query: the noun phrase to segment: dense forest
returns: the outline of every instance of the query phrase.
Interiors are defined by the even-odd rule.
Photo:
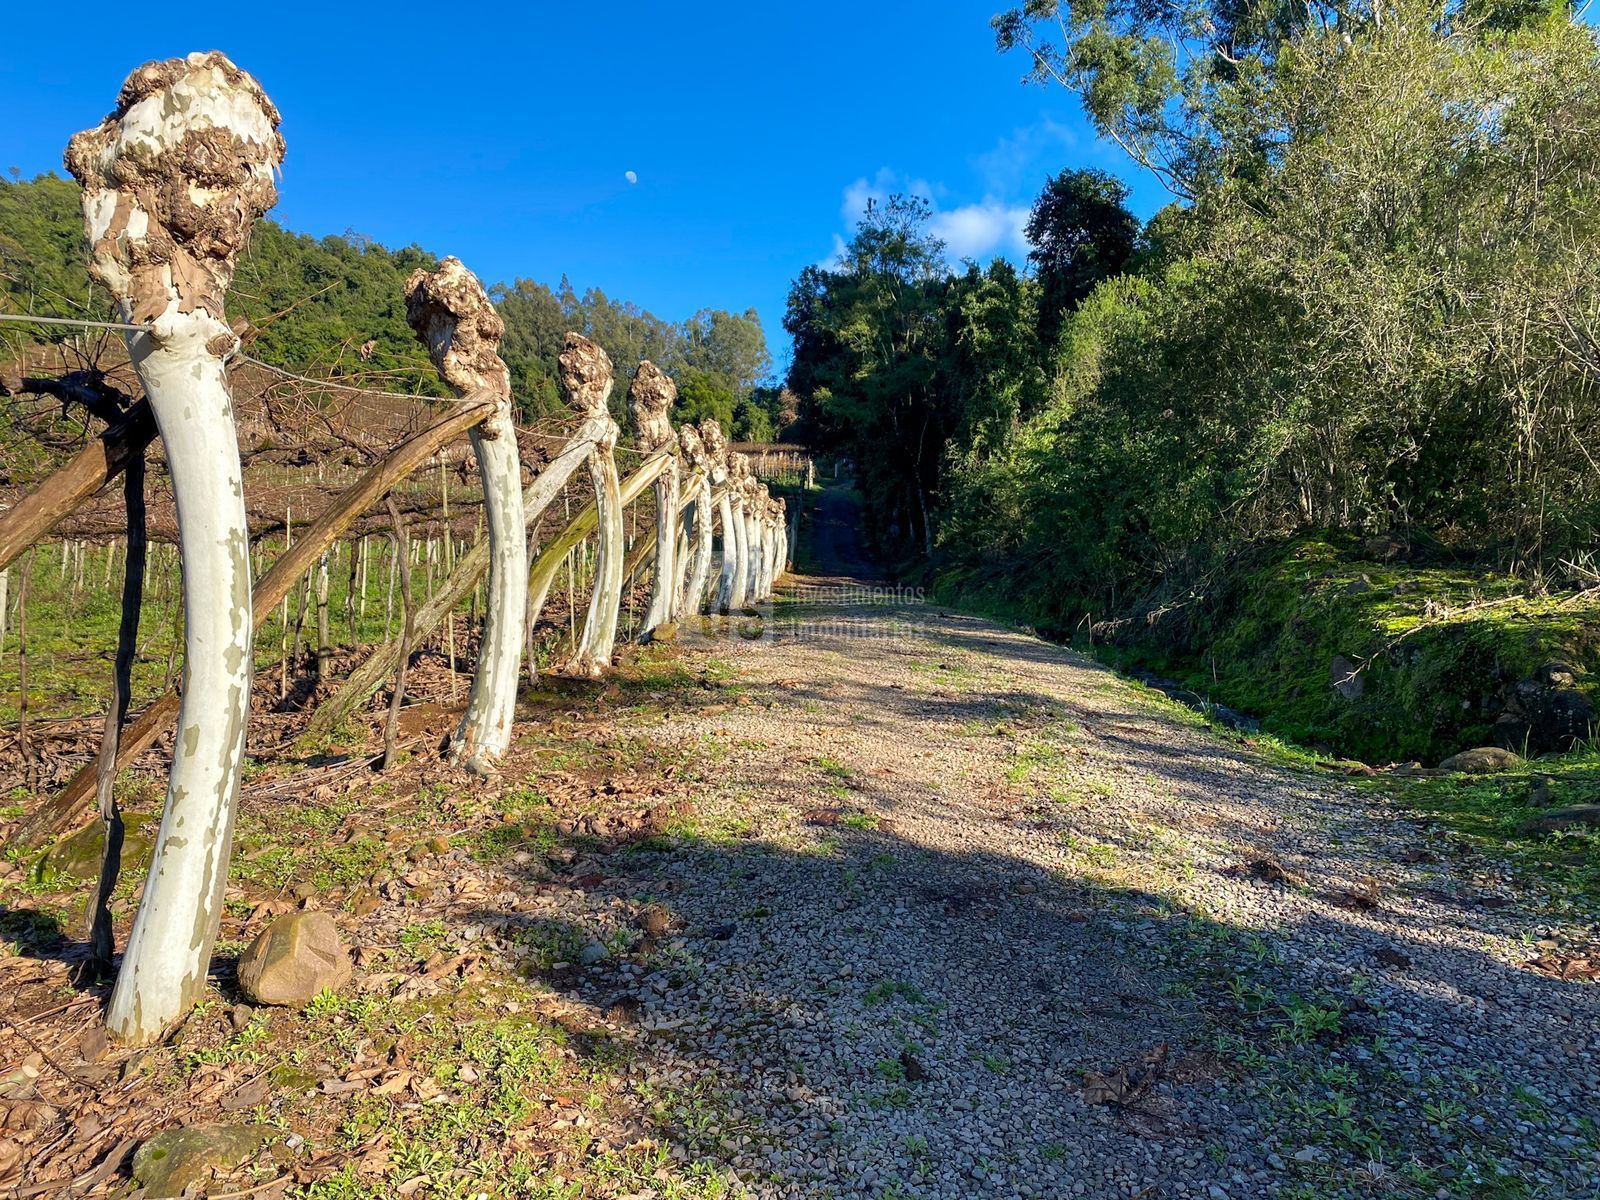
[[[405,323],[403,285],[413,269],[438,265],[436,256],[415,245],[391,250],[353,231],[318,239],[263,220],[239,264],[229,310],[257,327],[248,351],[268,362],[318,376],[359,378],[381,387],[430,394],[440,390],[437,375]],[[580,295],[564,276],[556,288],[523,277],[492,290],[507,325],[505,354],[525,419],[535,419],[561,411],[555,380],[556,359],[567,331],[581,332],[608,349],[620,370],[630,374],[640,360],[648,357],[674,376],[680,388],[680,421],[715,416],[737,441],[768,441],[794,414],[793,400],[778,389],[761,386],[772,365],[757,313],[703,309],[684,322],[672,322],[592,287]],[[47,173],[31,181],[0,181],[0,311],[57,316],[109,314],[109,300],[90,285],[77,183]],[[614,394],[611,402],[621,416],[625,383]],[[16,345],[24,328],[12,326],[3,335]],[[26,336],[45,336],[43,326]]]
[[[1239,552],[1296,534],[1397,542],[1500,567],[1539,585],[1592,581],[1600,507],[1600,291],[1597,280],[1600,60],[1594,31],[1558,0],[1396,5],[1358,12],[1331,5],[1109,5],[1044,2],[995,18],[999,48],[1030,64],[1031,80],[1077,91],[1095,125],[1167,184],[1175,199],[1144,225],[1128,214],[1124,185],[1092,170],[1066,170],[1048,181],[1031,214],[1029,270],[998,261],[950,273],[923,201],[902,195],[869,209],[839,263],[807,270],[793,283],[785,323],[796,344],[790,377],[810,437],[875,467],[859,477],[876,536],[895,558],[931,566],[947,593],[1000,596],[1036,621],[1070,628],[1082,614],[1155,607],[1183,597]]]

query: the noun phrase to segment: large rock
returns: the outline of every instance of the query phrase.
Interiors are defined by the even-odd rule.
[[[242,992],[257,1004],[297,1007],[306,1005],[322,990],[339,990],[352,979],[352,965],[333,922],[326,913],[305,911],[283,915],[266,928],[239,957],[238,980]]]
[[[1360,699],[1365,693],[1365,678],[1356,664],[1342,655],[1335,655],[1330,664],[1330,683],[1334,690],[1345,699],[1350,700]]]
[[[1565,662],[1553,661],[1542,665],[1528,677],[1513,684],[1501,693],[1502,707],[1493,730],[1494,740],[1502,746],[1534,754],[1569,751],[1577,741],[1591,736],[1597,721],[1597,712],[1591,696],[1582,688],[1584,671]]]
[[[1529,819],[1522,824],[1521,829],[1525,832],[1545,832],[1566,829],[1577,825],[1600,826],[1600,804],[1585,804],[1550,810]]]
[[[188,1187],[209,1182],[214,1174],[233,1171],[250,1160],[273,1134],[268,1127],[237,1125],[209,1125],[166,1129],[141,1145],[135,1154],[132,1167],[134,1179],[145,1187],[143,1194],[149,1200],[164,1200],[183,1196]]]
[[[1501,747],[1480,747],[1463,751],[1447,758],[1439,764],[1439,770],[1473,774],[1489,774],[1514,769],[1523,762],[1517,755]]]
[[[98,878],[104,853],[104,828],[97,818],[93,823],[56,843],[40,857],[34,867],[34,879],[41,884],[50,884],[61,878],[89,880]],[[151,823],[153,819],[149,814],[124,814],[124,839],[121,856],[121,868],[124,873],[148,868],[153,850]]]

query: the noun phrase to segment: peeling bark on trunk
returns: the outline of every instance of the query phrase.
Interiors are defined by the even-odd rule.
[[[375,648],[362,665],[352,672],[337,692],[316,711],[307,727],[307,736],[323,736],[375,693],[395,667],[397,649],[394,640]],[[415,625],[417,638],[425,638],[470,593],[487,567],[487,543],[478,543],[463,557],[432,598],[418,610]],[[529,571],[530,620],[536,621],[545,596],[567,553],[595,526],[598,510],[591,504],[571,522],[565,531],[543,549]],[[651,483],[663,460],[648,462],[622,486],[624,505]],[[534,496],[545,476],[541,475],[524,495],[525,510],[533,520],[549,501],[547,496],[537,510],[529,498]]]
[[[679,430],[679,440],[693,472],[688,497],[690,505],[683,521],[689,550],[687,562],[679,564],[681,582],[675,619],[700,613],[712,555],[712,527],[714,520],[710,474],[711,463],[702,438],[694,428],[686,425]]]
[[[596,678],[610,665],[615,643],[625,550],[622,501],[614,454],[617,430],[613,422],[606,437],[597,444],[588,461],[597,507],[597,552],[594,580],[587,617],[574,654],[562,670],[565,674]],[[571,404],[597,416],[604,408],[614,382],[610,359],[601,348],[581,335],[569,333],[559,361],[560,386]]]
[[[735,493],[725,438],[717,422],[708,418],[701,422],[699,428],[709,465],[710,480],[716,493],[714,510],[722,531],[722,552],[716,589],[712,604],[719,613],[726,615],[729,609],[738,559],[738,542],[734,534],[735,525],[734,510]]]
[[[629,409],[640,449],[648,453],[665,453],[672,456],[655,483],[656,516],[654,573],[649,604],[639,631],[640,640],[649,639],[657,628],[676,620],[678,588],[677,556],[679,491],[678,444],[669,419],[678,391],[670,378],[651,362],[642,360],[628,392]]]
[[[530,605],[529,612],[530,626],[537,623],[555,578],[573,550],[597,527],[599,516],[597,505],[590,503],[573,518],[565,528],[541,548],[538,558],[530,569],[529,582]],[[666,456],[648,460],[621,484],[620,495],[623,507],[633,503],[646,487],[650,487],[666,464]]]
[[[80,184],[94,275],[116,295],[124,321],[154,325],[153,332],[128,335],[129,352],[165,443],[178,519],[186,616],[183,694],[168,793],[149,875],[107,1014],[107,1030],[120,1041],[146,1045],[195,1005],[204,987],[226,882],[249,703],[253,628],[248,538],[239,455],[224,362],[238,347],[223,310],[234,262],[256,218],[276,201],[272,174],[284,155],[276,110],[254,80],[216,52],[148,64],[129,76],[113,113],[98,127],[73,137],[66,163]]]
[[[563,669],[564,674],[597,679],[611,663],[616,639],[625,553],[624,510],[613,452],[614,443],[602,443],[590,457],[589,466],[597,504],[597,552],[590,601],[583,630],[573,655]]]
[[[749,502],[748,477],[749,467],[746,455],[730,455],[730,491],[732,495],[732,539],[725,534],[725,544],[731,540],[734,544],[734,566],[725,611],[738,612],[746,606],[750,566],[750,551],[746,510]]]
[[[449,747],[450,757],[476,774],[491,774],[510,744],[520,668],[526,603],[527,550],[520,460],[511,412],[509,371],[497,352],[505,327],[478,280],[456,259],[447,257],[433,274],[418,269],[407,282],[407,320],[429,351],[442,377],[460,396],[487,389],[498,397],[495,415],[469,432],[482,481],[488,537],[489,575],[485,624],[467,708]]]

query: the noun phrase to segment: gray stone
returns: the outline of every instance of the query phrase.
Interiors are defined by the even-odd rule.
[[[1520,826],[1523,832],[1544,832],[1564,829],[1577,825],[1600,826],[1600,804],[1585,804],[1550,810],[1526,821]]]
[[[166,1129],[142,1144],[134,1156],[132,1167],[133,1176],[145,1189],[143,1194],[150,1200],[166,1200],[182,1196],[187,1188],[210,1181],[214,1174],[232,1171],[248,1162],[272,1136],[272,1130],[263,1126],[227,1125],[207,1125]]]
[[[90,825],[61,840],[43,854],[34,866],[34,877],[37,882],[47,884],[61,878],[88,880],[98,879],[104,853],[104,829],[98,818]],[[147,814],[124,814],[124,839],[121,856],[121,870],[125,872],[145,869],[149,864],[153,850],[153,818]]]
[[[352,979],[352,965],[333,922],[325,912],[302,911],[281,916],[266,928],[239,957],[238,979],[241,990],[255,1004],[302,1007],[323,990],[337,991]]]
[[[1439,770],[1473,774],[1490,774],[1514,769],[1522,763],[1522,759],[1511,751],[1498,747],[1480,747],[1463,751],[1444,759],[1439,765]]]
[[[1348,700],[1355,700],[1364,696],[1365,684],[1365,677],[1358,673],[1358,666],[1342,655],[1334,655],[1330,665],[1330,681],[1334,689],[1339,695]]]

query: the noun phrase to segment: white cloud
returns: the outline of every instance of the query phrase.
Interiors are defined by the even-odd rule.
[[[1047,118],[1037,123],[1017,129],[1008,137],[1002,139],[991,149],[972,160],[989,191],[1000,195],[1034,194],[1042,187],[1046,177],[1054,174],[1067,164],[1069,150],[1074,158],[1082,158],[1082,149],[1078,133],[1068,126]]]
[[[831,254],[820,264],[823,268],[830,271],[839,269],[844,263],[847,252],[847,244],[842,234],[836,233],[833,236],[833,242]]]
[[[946,211],[935,211],[930,224],[930,231],[946,243],[947,255],[952,260],[974,259],[980,261],[996,255],[1025,256],[1029,248],[1024,229],[1031,210],[1026,206],[1009,206],[991,197],[981,202]]]
[[[870,179],[863,176],[843,189],[840,215],[848,229],[854,230],[869,202],[885,203],[892,194],[914,195],[928,200],[933,210],[928,230],[946,244],[946,257],[953,266],[968,258],[983,261],[997,254],[1020,259],[1030,248],[1023,231],[1030,211],[1029,205],[1011,205],[992,194],[980,201],[942,210],[938,202],[947,190],[922,179],[904,179],[890,168],[880,168]],[[819,264],[833,270],[843,262],[847,238],[835,233],[831,254]]]
[[[631,170],[626,170],[623,176],[630,185],[637,183],[638,177],[635,171]]]

